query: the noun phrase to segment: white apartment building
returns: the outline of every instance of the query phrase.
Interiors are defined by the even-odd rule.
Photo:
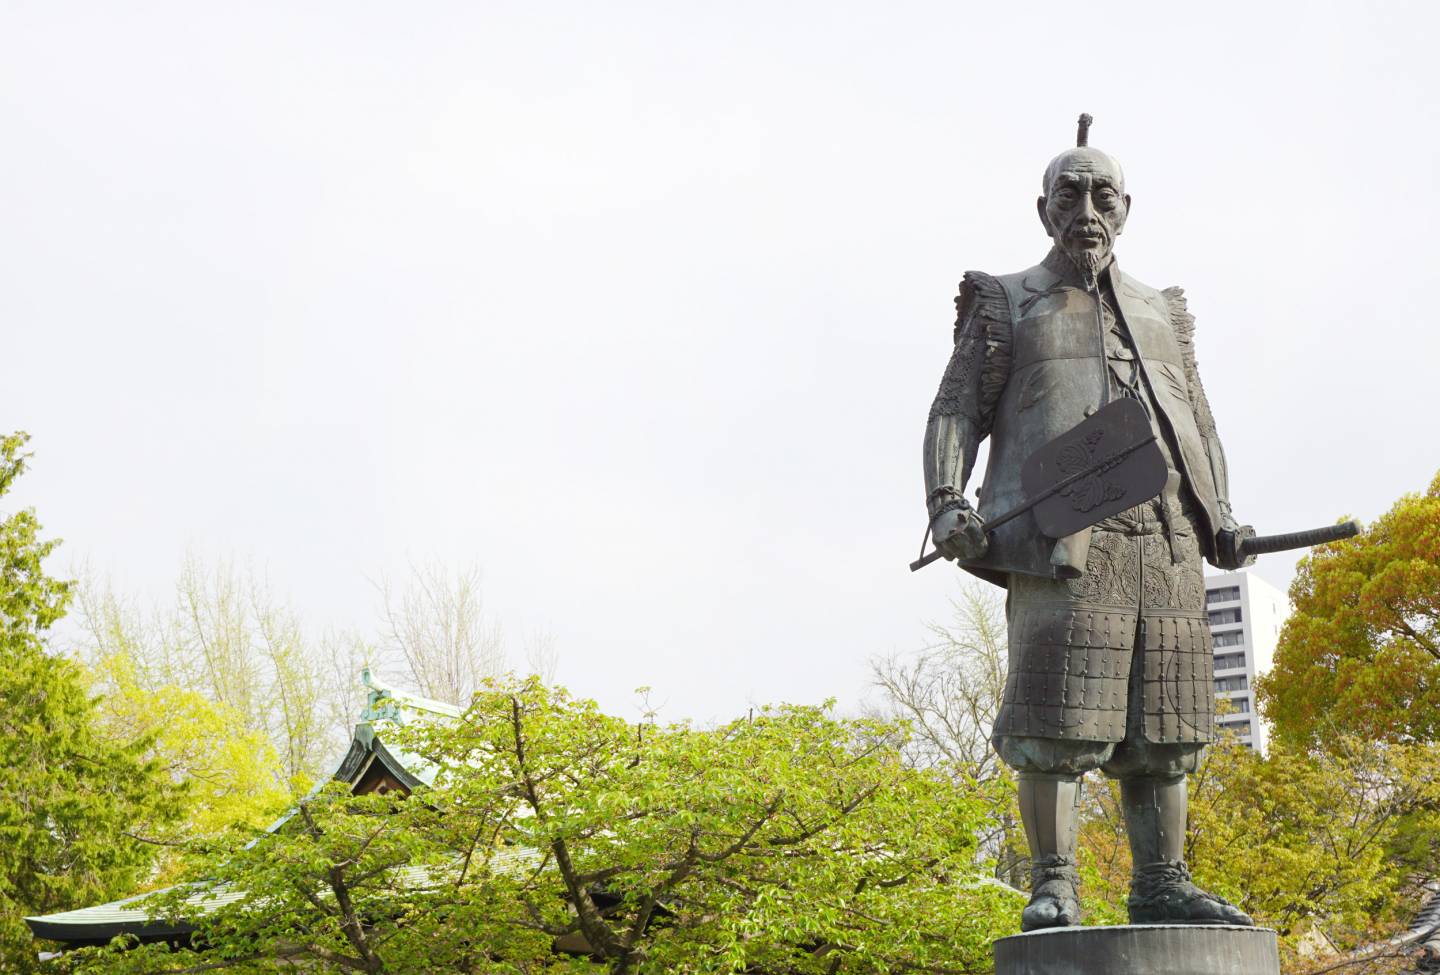
[[[1214,645],[1214,684],[1217,699],[1230,701],[1232,712],[1218,719],[1219,729],[1236,732],[1245,745],[1264,753],[1268,739],[1268,729],[1260,719],[1255,706],[1254,684],[1257,676],[1267,671],[1272,663],[1280,629],[1289,612],[1288,598],[1284,592],[1249,572],[1239,571],[1206,576],[1206,604]]]

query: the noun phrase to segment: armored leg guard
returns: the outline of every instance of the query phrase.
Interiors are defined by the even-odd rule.
[[[1252,926],[1253,919],[1223,899],[1194,885],[1183,861],[1183,841],[1186,824],[1187,786],[1185,776],[1181,776],[1128,778],[1121,781],[1122,799],[1134,865],[1131,889],[1127,904],[1131,924],[1203,924]]]
[[[1078,875],[1075,864],[1076,835],[1080,780],[1079,776],[1021,773],[1019,780],[1020,811],[1025,826],[1032,859],[1032,888],[1030,901],[1022,915],[1022,930],[1029,931],[1044,928],[1079,924],[1081,915],[1078,893]]]

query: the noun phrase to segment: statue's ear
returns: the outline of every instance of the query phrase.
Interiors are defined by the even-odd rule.
[[[1127,222],[1131,211],[1131,196],[1127,193],[1123,198],[1125,209],[1124,217],[1117,232],[1117,237],[1123,230],[1124,224]]]
[[[1046,214],[1047,197],[1043,196],[1039,196],[1036,203],[1038,216],[1048,236],[1054,237]]]

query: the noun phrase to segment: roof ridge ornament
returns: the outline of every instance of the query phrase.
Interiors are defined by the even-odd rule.
[[[362,669],[361,679],[367,690],[367,706],[359,718],[363,722],[386,720],[404,724],[405,718],[402,712],[406,710],[440,715],[453,718],[459,717],[466,708],[441,700],[432,699],[401,690],[396,690],[381,681],[368,664]]]
[[[401,721],[400,708],[392,689],[382,683],[373,673],[367,664],[362,670],[361,676],[362,682],[367,689],[367,705],[361,716],[361,721],[366,723],[381,720]]]

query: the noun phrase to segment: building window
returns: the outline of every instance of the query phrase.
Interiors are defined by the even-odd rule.
[[[1243,653],[1228,653],[1215,656],[1214,661],[1214,670],[1224,670],[1242,668],[1246,667],[1246,655]]]
[[[1236,607],[1228,609],[1208,612],[1209,620],[1211,626],[1234,623],[1238,623],[1242,621],[1241,607]]]
[[[1244,635],[1243,631],[1231,632],[1213,635],[1213,644],[1216,648],[1242,645],[1244,641]]]
[[[1230,586],[1207,591],[1206,598],[1207,605],[1222,602],[1238,601],[1240,597],[1238,586]]]
[[[1242,690],[1248,689],[1248,684],[1247,677],[1243,675],[1219,678],[1214,681],[1216,691],[1220,692]]]

